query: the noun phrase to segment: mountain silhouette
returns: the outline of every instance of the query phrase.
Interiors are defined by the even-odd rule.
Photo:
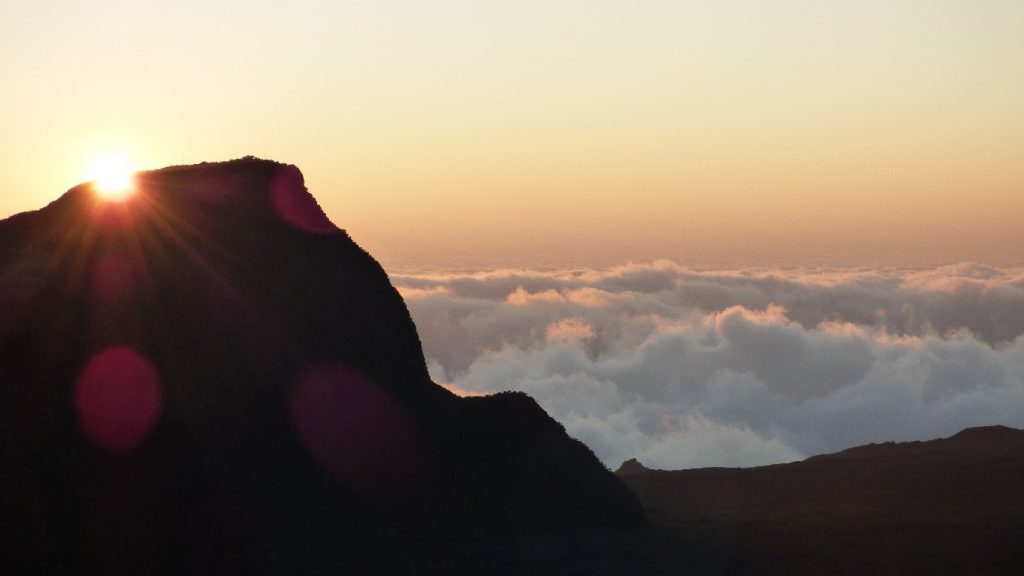
[[[615,472],[618,476],[642,473],[651,471],[635,458],[625,461]]]
[[[691,566],[698,572],[749,574],[1017,574],[1024,565],[1024,431],[1002,426],[970,428],[948,438],[922,442],[870,444],[794,463],[748,468],[711,468],[673,471],[648,470],[635,460],[626,461],[616,473],[637,493],[654,523],[676,532],[678,541],[689,545]]]
[[[601,555],[617,556],[593,542],[622,541],[612,534],[643,532],[648,523],[638,499],[579,442],[574,440],[527,395],[515,393],[461,399],[430,381],[416,329],[401,298],[378,263],[325,216],[295,167],[249,157],[234,161],[173,167],[136,174],[136,193],[123,202],[104,201],[83,183],[42,209],[0,221],[0,563],[7,573],[213,573],[330,574],[387,572],[446,573],[509,573],[608,568]]]

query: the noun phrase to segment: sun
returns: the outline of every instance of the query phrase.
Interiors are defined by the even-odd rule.
[[[135,167],[122,155],[109,155],[98,158],[92,165],[91,174],[97,193],[106,200],[121,201],[131,196],[134,191],[134,179]]]

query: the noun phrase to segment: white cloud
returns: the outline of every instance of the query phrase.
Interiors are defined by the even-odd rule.
[[[926,270],[855,270],[695,271],[664,261],[602,270],[534,271],[510,270],[464,275],[400,275],[391,277],[406,299],[418,328],[433,377],[461,394],[521,390],[530,394],[573,435],[586,443],[611,467],[632,456],[653,467],[732,466],[781,462],[873,441],[926,439],[950,434],[970,425],[997,424],[1024,426],[1024,272],[966,264]]]

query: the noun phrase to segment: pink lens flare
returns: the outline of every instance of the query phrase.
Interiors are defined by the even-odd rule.
[[[130,347],[118,346],[104,350],[92,357],[80,374],[75,387],[75,409],[82,429],[95,444],[107,450],[118,452],[130,451],[143,443],[152,432],[159,420],[162,408],[162,392],[157,372],[151,362]]]
[[[338,228],[331,222],[311,194],[306,190],[301,172],[295,166],[283,166],[271,183],[271,199],[274,207],[280,217],[289,224],[307,232],[319,234],[327,234],[338,232]]]

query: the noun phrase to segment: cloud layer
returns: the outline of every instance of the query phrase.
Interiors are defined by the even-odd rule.
[[[944,437],[968,426],[995,424],[1024,426],[1024,272],[967,264],[920,270],[883,269],[727,271],[693,271],[666,261],[601,270],[539,271],[508,270],[473,274],[394,274],[391,278],[405,298],[419,331],[434,380],[466,395],[518,389],[531,394],[554,417],[612,468],[631,456],[652,467],[749,466],[790,461],[870,442]]]

